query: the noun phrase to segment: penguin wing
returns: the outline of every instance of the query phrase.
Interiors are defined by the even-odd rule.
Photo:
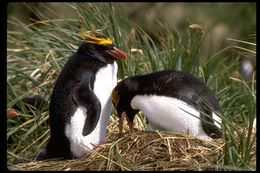
[[[205,100],[201,100],[198,105],[199,105],[200,112],[200,116],[202,124],[203,129],[210,137],[214,139],[215,138],[219,138],[223,136],[223,132],[220,129],[221,118],[219,116],[220,113],[219,112],[215,112],[211,107]]]
[[[200,118],[203,129],[211,138],[219,138],[223,136],[223,132],[220,129],[221,119],[219,115],[220,114],[217,100],[215,100],[214,96],[205,91],[204,93],[200,94],[198,94],[195,90],[188,88],[182,88],[182,92],[179,92],[177,97],[196,108],[200,113]]]
[[[91,133],[95,128],[98,122],[100,116],[101,108],[101,104],[99,100],[93,91],[90,86],[90,82],[93,76],[92,73],[87,73],[83,75],[81,82],[77,84],[78,85],[74,88],[73,95],[73,99],[77,104],[82,106],[86,108],[87,112],[87,117],[84,124],[82,133],[84,137],[85,136]]]
[[[221,119],[219,116],[220,113],[211,106],[210,101],[208,98],[209,97],[203,97],[198,95],[194,93],[189,93],[189,94],[182,96],[182,100],[193,106],[197,109],[199,110],[200,114],[201,123],[204,131],[212,138],[219,138],[223,136],[223,132],[220,129]]]

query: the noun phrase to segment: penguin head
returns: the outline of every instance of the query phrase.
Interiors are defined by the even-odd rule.
[[[117,48],[113,43],[111,39],[106,37],[102,34],[100,33],[95,32],[91,33],[82,33],[80,34],[84,37],[84,41],[81,45],[78,51],[78,53],[90,56],[104,63],[113,63],[115,59],[123,60],[127,59],[127,54],[123,51]]]
[[[113,105],[119,117],[119,126],[122,126],[122,117],[123,119],[125,114],[126,116],[129,127],[132,125],[133,125],[133,121],[135,116],[139,111],[140,110],[134,110],[131,106],[131,101],[135,95],[134,91],[135,91],[133,84],[133,82],[129,83],[130,80],[126,79],[119,82],[117,86],[113,89],[111,96]]]

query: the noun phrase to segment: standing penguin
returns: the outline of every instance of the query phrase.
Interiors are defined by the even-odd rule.
[[[67,158],[80,157],[86,154],[96,146],[104,142],[106,134],[106,129],[112,109],[111,94],[112,90],[116,84],[117,80],[117,64],[115,60],[119,59],[123,60],[127,59],[126,53],[116,48],[111,39],[104,37],[104,35],[97,33],[84,33],[83,35],[85,39],[78,49],[75,54],[73,54],[65,65],[59,75],[52,92],[49,108],[50,124],[50,139],[46,147],[39,154],[35,160],[41,160],[51,158]]]
[[[221,137],[223,134],[220,129],[220,125],[222,121],[220,117],[220,107],[218,101],[204,83],[189,74],[173,70],[165,70],[143,75],[129,77],[121,80],[113,90],[112,95],[112,101],[119,117],[119,132],[122,133],[123,118],[126,117],[130,130],[132,131],[134,126],[133,122],[135,114],[140,111],[144,114],[148,121],[147,130],[159,130],[188,133],[193,136],[208,140]]]

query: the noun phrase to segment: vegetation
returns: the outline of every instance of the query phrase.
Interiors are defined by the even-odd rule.
[[[191,73],[205,82],[210,89],[214,91],[219,101],[223,111],[223,123],[222,127],[225,132],[223,150],[218,157],[217,167],[221,169],[234,170],[256,170],[256,137],[252,130],[253,122],[256,115],[256,84],[255,71],[249,80],[244,80],[239,73],[241,58],[248,56],[255,60],[256,52],[256,46],[255,42],[256,34],[248,33],[250,41],[240,39],[226,38],[230,45],[217,52],[209,51],[206,57],[201,54],[201,47],[205,40],[206,33],[200,24],[189,23],[180,30],[176,28],[173,32],[165,23],[157,22],[150,27],[156,34],[157,41],[150,36],[142,27],[125,16],[119,5],[111,3],[69,3],[65,4],[76,17],[64,18],[46,5],[40,6],[51,13],[52,17],[46,16],[33,4],[25,3],[24,6],[34,13],[37,19],[28,24],[12,16],[8,16],[7,45],[7,108],[11,108],[15,104],[19,104],[22,110],[16,118],[7,120],[7,161],[9,169],[18,169],[14,163],[15,159],[25,159],[35,154],[46,145],[49,138],[48,111],[35,111],[33,115],[28,114],[20,100],[23,96],[41,95],[48,101],[55,81],[60,71],[70,55],[75,51],[82,41],[79,32],[100,30],[105,34],[113,38],[116,45],[128,53],[129,57],[128,61],[119,61],[118,79],[128,76],[146,73],[163,69],[175,69]],[[108,139],[112,139],[118,130],[117,123],[117,116],[113,112],[108,129]],[[144,120],[142,116],[138,116],[135,120],[138,129],[144,130]],[[138,169],[131,164],[123,166],[130,170]],[[15,4],[10,3],[9,7]]]

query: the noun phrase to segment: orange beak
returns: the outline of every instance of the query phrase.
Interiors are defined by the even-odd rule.
[[[123,126],[123,122],[125,117],[126,119],[131,133],[132,132],[134,131],[134,123],[130,121],[125,112],[123,112],[120,117],[119,120],[119,134],[122,134]]]
[[[112,48],[115,48],[111,50],[107,50],[106,52],[115,58],[122,60],[126,60],[127,58],[127,54],[123,51],[115,47]]]

